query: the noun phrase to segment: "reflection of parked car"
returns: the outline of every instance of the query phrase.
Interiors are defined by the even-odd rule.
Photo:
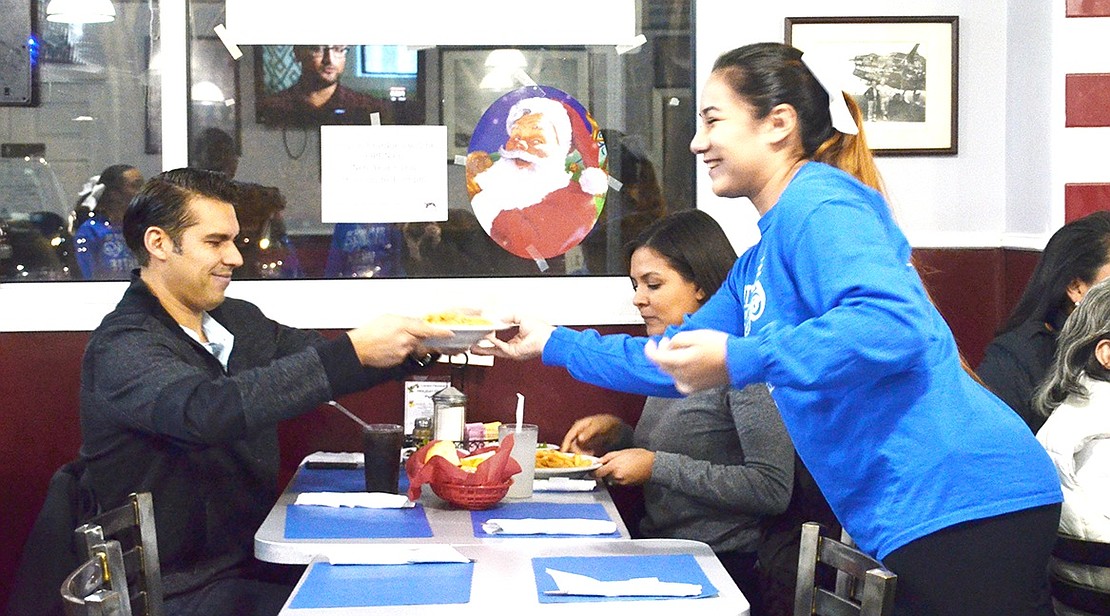
[[[53,171],[43,158],[20,157],[0,159],[0,192],[6,196],[0,208],[0,280],[69,280],[75,270],[73,266],[73,241],[66,227],[67,200]]]

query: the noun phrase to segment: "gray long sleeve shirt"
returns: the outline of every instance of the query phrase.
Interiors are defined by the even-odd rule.
[[[754,552],[761,537],[762,518],[783,512],[789,503],[793,481],[793,447],[774,403],[764,384],[752,384],[742,390],[725,388],[699,392],[680,399],[648,398],[632,438],[632,445],[656,452],[651,478],[644,486],[646,514],[640,530],[647,536],[691,539],[707,543],[717,552]]]

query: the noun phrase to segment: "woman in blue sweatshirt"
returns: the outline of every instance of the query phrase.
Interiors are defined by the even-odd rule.
[[[715,195],[748,198],[759,212],[760,241],[741,256],[721,289],[682,325],[656,337],[606,336],[551,327],[524,319],[516,337],[489,352],[518,360],[542,354],[545,364],[565,366],[578,380],[645,395],[674,396],[726,384],[767,382],[799,454],[842,523],[862,549],[880,559],[898,575],[896,614],[1004,616],[1049,615],[1046,569],[1058,522],[1061,491],[1051,462],[1019,417],[962,370],[953,335],[929,299],[911,262],[911,248],[894,221],[882,195],[842,170],[871,155],[839,91],[828,93],[796,49],[778,43],[760,43],[729,51],[718,59],[701,95],[701,126],[690,147],[706,163]]]

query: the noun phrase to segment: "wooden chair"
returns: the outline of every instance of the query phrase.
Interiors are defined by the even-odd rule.
[[[1050,574],[1051,592],[1057,613],[1079,616],[1099,616],[1110,615],[1110,587],[1095,587],[1087,584],[1093,577],[1100,576],[1110,584],[1110,543],[1094,542],[1059,534],[1054,548]]]
[[[120,545],[122,556],[122,569],[128,582],[120,587],[112,586],[128,604],[130,610],[122,613],[137,616],[163,616],[163,595],[151,493],[130,494],[130,501],[117,508],[100,514],[75,530],[78,544],[85,547],[86,555],[91,557],[106,540],[116,540]]]
[[[111,540],[95,545],[88,559],[66,577],[60,589],[66,616],[132,616],[128,594],[126,575],[124,568],[122,551],[118,541]]]
[[[846,543],[820,536],[820,525],[810,522],[802,525],[802,529],[795,600],[795,616],[852,616],[890,616],[893,612],[896,575],[883,567],[881,563]],[[822,587],[815,581],[818,563],[833,567],[837,571],[835,592]]]

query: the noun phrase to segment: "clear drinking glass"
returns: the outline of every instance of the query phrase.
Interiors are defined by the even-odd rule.
[[[528,498],[532,496],[536,453],[538,440],[538,426],[534,424],[517,424],[502,424],[499,428],[499,441],[503,441],[506,435],[512,433],[514,437],[514,445],[510,455],[520,464],[522,471],[512,477],[512,483],[506,496],[510,498]]]

